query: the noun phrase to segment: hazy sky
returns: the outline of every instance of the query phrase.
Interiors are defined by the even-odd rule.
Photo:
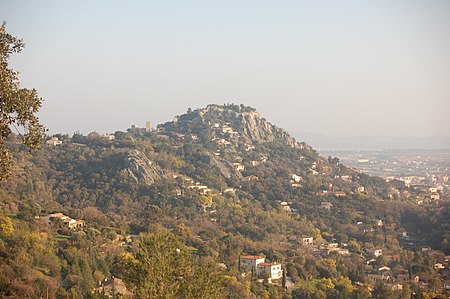
[[[0,20],[7,21],[7,31],[24,39],[27,45],[23,52],[12,59],[11,65],[20,71],[23,86],[36,88],[45,101],[39,117],[52,133],[60,132],[72,134],[75,130],[105,132],[124,130],[132,124],[143,127],[148,119],[156,124],[171,120],[174,115],[184,113],[188,107],[199,108],[211,103],[242,103],[254,107],[271,122],[290,131],[315,132],[332,136],[367,135],[415,136],[450,135],[450,0],[298,1],[229,0],[181,1],[34,1],[0,0]]]

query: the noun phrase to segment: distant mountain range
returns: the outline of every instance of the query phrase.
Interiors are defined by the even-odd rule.
[[[320,150],[372,150],[395,149],[450,149],[450,136],[411,137],[376,136],[371,136],[367,135],[361,136],[339,137],[333,137],[311,132],[299,132],[293,131],[292,134],[298,141],[303,141]]]

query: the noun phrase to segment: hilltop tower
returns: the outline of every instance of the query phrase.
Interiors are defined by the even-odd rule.
[[[150,132],[154,129],[152,129],[152,125],[150,121],[147,121],[146,124],[146,128],[145,126],[146,132]]]

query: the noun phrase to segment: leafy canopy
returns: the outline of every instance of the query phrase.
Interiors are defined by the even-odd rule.
[[[225,279],[219,268],[213,264],[199,264],[186,245],[182,242],[172,233],[166,230],[159,230],[152,234],[141,234],[141,238],[139,246],[139,252],[135,255],[128,253],[124,254],[123,259],[123,264],[125,272],[125,280],[134,291],[137,298],[223,298],[226,296],[225,289]]]
[[[36,89],[30,89],[20,88],[20,83],[18,78],[19,74],[18,72],[8,68],[8,60],[11,54],[21,52],[25,44],[22,40],[6,32],[6,26],[4,22],[0,27],[0,181],[4,180],[9,174],[11,165],[11,154],[5,145],[5,139],[10,135],[12,127],[23,132],[22,137],[23,143],[32,148],[37,147],[41,142],[45,129],[40,123],[36,114],[41,106],[42,100],[38,95]]]

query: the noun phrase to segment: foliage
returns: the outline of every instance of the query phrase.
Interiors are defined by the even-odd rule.
[[[6,25],[4,22],[0,27],[0,123],[0,181],[5,179],[10,171],[11,163],[11,156],[10,152],[5,145],[5,139],[11,134],[11,127],[21,128],[25,132],[22,138],[24,144],[31,147],[35,147],[39,145],[43,136],[44,130],[36,115],[41,105],[42,100],[39,98],[35,89],[28,89],[20,88],[19,79],[18,80],[19,73],[9,68],[8,67],[8,61],[12,53],[20,53],[24,46],[23,41],[6,32]]]
[[[123,260],[125,272],[125,279],[135,291],[136,298],[225,298],[225,284],[224,277],[214,265],[210,264],[203,265],[193,262],[194,258],[186,245],[180,241],[171,233],[165,230],[161,230],[151,234],[141,234],[141,238],[139,246],[139,251],[136,255],[126,254],[123,256]]]
[[[59,136],[65,142],[60,146],[46,146],[41,151],[25,152],[18,137],[11,133],[6,144],[14,154],[15,171],[0,187],[0,227],[3,279],[0,283],[4,296],[8,289],[41,289],[36,285],[39,277],[56,283],[52,293],[60,297],[89,297],[99,281],[112,276],[123,278],[138,296],[192,297],[228,295],[233,298],[367,298],[371,295],[365,285],[375,286],[368,279],[366,249],[381,246],[386,255],[375,260],[374,268],[384,265],[419,276],[432,289],[437,287],[438,274],[434,267],[436,258],[405,245],[398,233],[404,229],[438,248],[448,248],[448,209],[446,204],[433,208],[417,205],[406,199],[387,199],[387,192],[393,188],[405,188],[357,172],[330,158],[330,163],[308,147],[293,147],[278,140],[254,142],[248,151],[248,140],[239,137],[233,138],[212,126],[216,123],[238,126],[240,119],[234,109],[247,109],[233,106],[233,113],[220,115],[200,115],[197,110],[180,117],[178,121],[159,126],[159,131],[149,133],[139,129],[115,133],[116,140],[103,140],[99,134]],[[285,277],[275,285],[257,281],[250,273],[244,277],[239,270],[238,260],[241,254],[264,255],[269,262],[285,262]],[[312,247],[302,245],[298,238],[301,234],[313,236],[316,244],[327,242],[346,246],[352,254],[344,256],[334,253],[324,256],[315,254]],[[49,225],[34,218],[60,211],[74,218],[86,220],[86,227],[81,231],[68,230],[62,223]],[[345,191],[347,196],[318,195],[316,191],[333,189]],[[149,163],[133,164],[129,160],[137,154]],[[231,144],[225,145],[211,142],[212,138],[228,138]],[[291,186],[293,174],[301,178],[298,187]],[[45,242],[38,242],[32,237],[46,232]],[[352,192],[357,186],[366,186],[365,194]],[[240,172],[232,166],[236,161],[246,167]],[[153,181],[146,181],[140,174],[154,175]],[[321,208],[322,201],[333,205],[330,210]],[[294,290],[282,288],[292,282],[296,285]],[[281,201],[289,204],[291,212],[282,208]],[[8,253],[7,246],[13,246],[17,255]],[[185,138],[187,134],[198,134],[199,139]],[[199,188],[205,185],[210,189],[205,195]],[[386,257],[399,253],[400,260]],[[375,223],[380,218],[384,224],[381,228]],[[380,286],[375,293],[383,294],[384,289]],[[350,176],[349,180],[342,180],[343,175]],[[136,236],[142,232],[142,241]]]

